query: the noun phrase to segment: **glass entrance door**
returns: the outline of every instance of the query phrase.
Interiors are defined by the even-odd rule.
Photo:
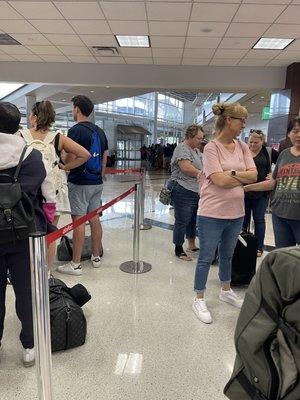
[[[140,160],[141,156],[140,154],[141,144],[141,140],[137,139],[124,139],[120,140],[117,140],[117,158],[120,160]]]

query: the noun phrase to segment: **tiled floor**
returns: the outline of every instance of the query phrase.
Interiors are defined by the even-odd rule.
[[[90,262],[85,262],[82,277],[58,276],[70,285],[82,282],[92,294],[92,299],[84,308],[88,323],[88,334],[86,344],[79,348],[53,355],[53,382],[55,399],[126,400],[220,400],[225,398],[221,391],[230,376],[234,360],[233,334],[239,310],[218,301],[217,267],[211,267],[207,295],[207,300],[214,318],[213,325],[207,326],[198,321],[191,309],[195,262],[181,262],[173,256],[172,231],[168,229],[168,224],[173,224],[173,211],[158,202],[157,195],[164,181],[160,176],[152,175],[147,180],[146,217],[156,221],[165,222],[164,228],[155,226],[150,231],[141,231],[141,251],[142,259],[152,264],[152,272],[136,276],[120,272],[119,265],[124,261],[132,259],[132,223],[133,195],[107,210],[103,217],[105,257],[101,269],[92,269]],[[37,386],[34,368],[24,369],[21,363],[21,349],[18,339],[19,323],[15,314],[12,287],[7,292],[7,313],[3,345],[0,351],[0,377],[1,397],[5,400],[37,400]],[[108,200],[123,192],[131,186],[133,177],[110,177],[105,185],[104,200]],[[273,239],[269,220],[266,243],[272,245]],[[67,223],[69,219],[63,218],[62,224]]]

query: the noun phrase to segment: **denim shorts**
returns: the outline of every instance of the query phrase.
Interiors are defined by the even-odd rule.
[[[82,216],[98,208],[103,204],[101,198],[103,189],[103,185],[76,185],[70,182],[68,184],[69,194],[69,198],[71,210],[71,214],[75,216]]]

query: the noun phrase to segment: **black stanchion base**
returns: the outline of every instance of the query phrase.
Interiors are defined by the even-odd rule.
[[[140,224],[140,230],[148,230],[152,228],[152,226],[151,225],[147,223],[142,223],[144,224]]]
[[[148,272],[152,269],[152,265],[146,262],[142,261],[137,262],[137,263],[132,260],[133,261],[127,261],[121,264],[120,266],[120,270],[127,273],[134,274],[140,274]]]

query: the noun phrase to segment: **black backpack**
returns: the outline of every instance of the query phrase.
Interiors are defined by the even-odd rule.
[[[75,285],[72,289],[68,288],[61,280],[50,277],[49,282],[50,310],[51,334],[51,340],[52,352],[65,350],[83,345],[85,343],[87,328],[86,319],[80,305],[82,305],[92,297],[82,285]],[[83,301],[83,292],[85,294],[85,298]],[[80,287],[81,290],[74,290]],[[81,293],[77,297],[77,292]]]
[[[22,191],[18,178],[22,164],[27,149],[26,145],[23,150],[17,167],[13,176],[5,173],[0,173],[0,244],[12,242],[27,239],[29,235],[34,229],[34,208],[30,199],[26,193]]]

